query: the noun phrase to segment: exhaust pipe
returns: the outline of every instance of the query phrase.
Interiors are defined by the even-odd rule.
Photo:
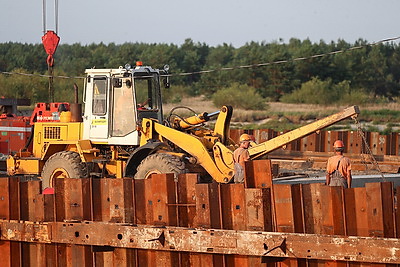
[[[76,83],[74,83],[74,103],[71,103],[70,107],[71,115],[71,122],[81,122],[83,121],[82,114],[82,104],[79,104],[78,101],[78,87]]]

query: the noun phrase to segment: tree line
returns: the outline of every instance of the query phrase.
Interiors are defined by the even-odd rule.
[[[303,40],[293,38],[286,42],[250,42],[238,48],[228,44],[219,45],[214,47],[188,39],[182,45],[168,44],[126,43],[122,44],[60,44],[54,56],[55,60],[54,75],[59,76],[79,77],[84,76],[84,70],[88,68],[116,68],[127,63],[134,65],[136,61],[141,61],[146,65],[161,68],[166,64],[170,65],[172,89],[165,96],[165,100],[179,102],[180,98],[190,95],[203,95],[217,102],[230,101],[237,106],[245,108],[263,108],[263,103],[269,101],[324,104],[333,103],[345,103],[360,104],[375,101],[396,101],[400,93],[400,46],[394,42],[369,45],[367,41],[361,39],[352,44],[343,40],[327,43],[323,41],[314,43],[307,39]],[[47,74],[46,54],[41,44],[10,43],[0,43],[0,72],[9,72],[37,74]],[[37,76],[10,75],[2,73],[0,77],[0,96],[8,97],[29,98],[34,102],[47,101],[48,78]],[[83,79],[76,78],[66,79],[56,78],[54,82],[56,101],[70,101],[73,83],[83,86]],[[262,66],[242,67],[260,63],[273,63]],[[203,70],[216,70],[209,73],[197,73]],[[195,73],[190,75],[177,75],[181,73]],[[361,49],[351,49],[361,45]],[[344,51],[336,54],[331,52]]]

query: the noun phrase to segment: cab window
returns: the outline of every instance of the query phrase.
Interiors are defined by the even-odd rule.
[[[134,81],[134,85],[136,94],[137,108],[140,110],[152,110],[156,111],[158,110],[158,106],[155,87],[154,84],[155,82],[153,77],[147,78],[136,78],[135,76]]]
[[[105,77],[95,77],[94,79],[93,98],[92,109],[92,113],[95,115],[105,115],[106,113],[106,104],[107,84],[107,78]]]
[[[123,78],[120,86],[114,87],[113,106],[112,134],[112,136],[125,136],[131,132],[135,131],[136,127],[135,110],[134,105],[134,100],[132,84],[130,78]]]

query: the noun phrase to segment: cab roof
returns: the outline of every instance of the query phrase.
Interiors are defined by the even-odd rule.
[[[118,69],[95,69],[97,68],[86,69],[85,72],[88,75],[107,75],[105,76],[112,75],[116,75],[121,74],[130,73],[134,75],[136,73],[144,73],[142,74],[151,73],[155,73],[159,74],[159,69],[155,69],[149,66],[136,66],[133,68],[128,68],[120,66]]]

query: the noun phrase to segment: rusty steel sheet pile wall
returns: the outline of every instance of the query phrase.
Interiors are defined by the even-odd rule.
[[[321,184],[272,185],[271,160],[258,160],[246,163],[246,175],[245,184],[198,184],[198,174],[182,174],[176,183],[172,174],[157,174],[146,180],[120,179],[57,179],[54,195],[42,195],[40,181],[19,182],[17,178],[0,178],[0,227],[1,232],[0,253],[0,266],[210,266],[294,266],[347,265],[346,261],[359,266],[367,262],[384,263],[400,263],[400,243],[399,239],[400,215],[396,205],[399,189],[387,182],[366,184],[365,188],[350,188],[328,187]],[[20,240],[25,242],[9,241]]]
[[[308,169],[321,170],[326,169],[327,158],[333,155],[333,143],[338,139],[343,140],[345,145],[345,154],[352,159],[352,171],[369,172],[400,173],[400,158],[399,133],[392,133],[385,136],[375,132],[365,132],[364,134],[368,147],[364,143],[360,133],[356,131],[321,131],[318,133],[314,133],[291,142],[281,148],[269,153],[268,158],[274,160],[274,163],[283,169]],[[231,138],[237,142],[241,133],[247,133],[253,135],[258,144],[285,133],[268,129],[266,130],[244,130],[230,129]]]
[[[333,144],[335,140],[339,139],[345,142],[345,153],[358,154],[363,152],[366,153],[366,149],[359,132],[355,131],[319,131],[321,132],[311,134],[305,137],[294,141],[288,144],[285,149],[291,151],[302,151],[325,152],[333,152]],[[364,132],[365,138],[371,150],[374,155],[400,155],[399,138],[399,133],[391,133],[387,135],[383,135],[376,132]],[[239,136],[243,133],[247,133],[253,135],[257,143],[263,142],[284,133],[268,129],[246,130],[238,129],[230,129],[230,137],[235,141],[239,141]]]

